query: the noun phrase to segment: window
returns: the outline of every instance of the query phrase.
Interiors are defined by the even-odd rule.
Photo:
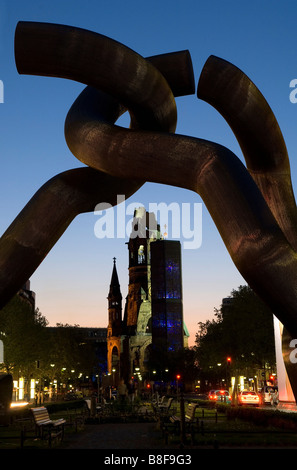
[[[144,264],[145,262],[145,254],[144,245],[140,245],[138,251],[138,264]]]

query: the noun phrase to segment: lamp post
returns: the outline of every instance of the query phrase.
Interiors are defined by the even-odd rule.
[[[177,399],[178,401],[179,393],[179,380],[181,376],[178,374],[177,376],[176,374],[177,389]]]
[[[227,378],[226,376],[227,382],[227,388],[231,387],[231,358],[229,355],[227,358]]]
[[[184,399],[182,389],[180,392],[180,418],[181,416],[180,425],[180,435],[181,443],[184,444],[185,444],[185,438],[186,440],[185,433],[185,416]],[[178,393],[178,388],[179,380],[181,379],[181,375],[179,374],[176,375],[177,385],[177,395]]]

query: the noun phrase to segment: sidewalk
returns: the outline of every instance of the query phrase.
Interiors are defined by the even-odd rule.
[[[112,423],[106,424],[87,424],[84,430],[76,434],[65,435],[64,442],[62,447],[66,449],[153,449],[179,448],[171,445],[165,445],[161,431],[157,429],[157,423],[120,423],[118,424]]]

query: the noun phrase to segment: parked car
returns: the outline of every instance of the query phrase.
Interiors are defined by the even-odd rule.
[[[279,400],[278,395],[278,387],[276,386],[266,386],[261,389],[261,393],[262,399],[264,404],[274,405],[275,404],[277,405]]]
[[[257,392],[253,391],[240,391],[238,395],[238,405],[248,405],[259,406],[261,401],[260,402],[260,397]]]
[[[229,392],[225,390],[211,390],[209,393],[208,397],[209,399],[210,400],[218,402],[231,403],[231,398]]]

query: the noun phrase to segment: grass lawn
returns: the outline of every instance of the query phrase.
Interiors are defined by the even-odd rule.
[[[203,409],[199,408],[195,411],[198,418],[198,423],[194,428],[192,435],[186,433],[186,445],[191,444],[193,448],[205,447],[224,448],[222,447],[235,448],[253,448],[257,447],[262,448],[274,448],[295,447],[297,450],[297,427],[292,429],[285,429],[275,426],[265,426],[257,425],[252,422],[237,418],[229,420],[225,412],[218,412],[214,409]],[[169,443],[175,444],[181,440],[179,435],[169,434]]]

